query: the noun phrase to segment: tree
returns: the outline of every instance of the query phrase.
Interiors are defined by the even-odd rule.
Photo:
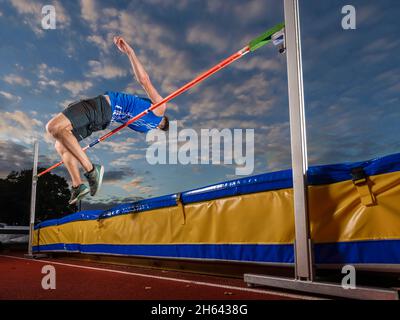
[[[19,172],[14,171],[9,174],[6,179],[0,179],[0,202],[2,207],[0,211],[0,221],[8,224],[29,225],[32,176],[32,170],[23,170]],[[76,211],[77,207],[68,205],[70,194],[67,182],[63,177],[50,173],[39,178],[37,187],[36,214],[36,221],[59,218],[62,216]]]

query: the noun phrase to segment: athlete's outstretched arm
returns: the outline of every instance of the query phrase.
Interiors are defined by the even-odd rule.
[[[128,43],[121,37],[114,37],[114,42],[120,51],[128,55],[128,57],[132,66],[133,71],[137,81],[139,82],[146,92],[148,96],[153,103],[158,103],[163,99],[151,82],[149,77],[143,66],[136,55],[134,51]],[[166,103],[157,108],[153,111],[156,115],[160,116],[164,115],[166,107]]]

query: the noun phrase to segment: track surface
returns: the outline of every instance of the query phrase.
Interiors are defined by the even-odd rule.
[[[248,288],[242,280],[158,270],[143,268],[99,264],[90,262],[70,261],[63,259],[32,260],[18,256],[0,255],[0,300],[18,300],[22,299],[47,300],[90,300],[94,299],[115,300],[208,300],[288,300],[310,298],[298,295],[278,293],[258,288]],[[52,265],[56,271],[56,290],[44,290],[41,284],[43,279],[46,275],[41,272],[44,265]]]

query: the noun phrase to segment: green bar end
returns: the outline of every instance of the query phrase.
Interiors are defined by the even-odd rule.
[[[269,43],[271,40],[272,35],[284,28],[284,23],[281,23],[268,30],[258,37],[253,39],[249,44],[250,51],[254,51],[263,46]]]

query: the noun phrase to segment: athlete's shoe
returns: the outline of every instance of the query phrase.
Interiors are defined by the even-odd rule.
[[[72,205],[79,201],[84,197],[90,192],[88,187],[86,185],[82,184],[77,187],[72,187],[71,190],[71,197],[69,201],[69,204]]]
[[[93,196],[100,190],[102,183],[104,172],[104,167],[101,165],[93,164],[93,170],[84,174],[88,181],[90,189],[90,193],[92,197]]]

